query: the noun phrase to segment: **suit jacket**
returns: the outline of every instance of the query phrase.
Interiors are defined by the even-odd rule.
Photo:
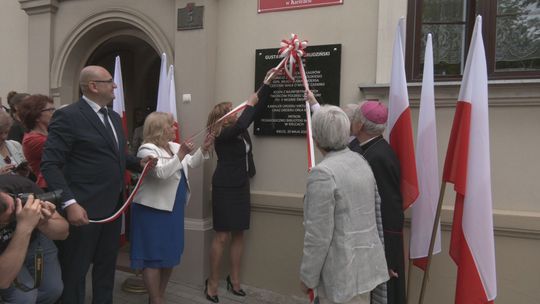
[[[304,200],[304,223],[305,231],[303,255],[300,272],[300,279],[310,288],[324,287],[327,296],[332,302],[343,303],[360,294],[368,292],[388,279],[388,272],[382,243],[377,229],[375,207],[378,199],[376,182],[368,163],[356,153],[346,149],[328,153],[322,161],[309,172],[306,193]]]
[[[216,186],[227,187],[238,187],[243,185],[250,180],[248,179],[254,176],[256,172],[252,151],[253,146],[247,129],[256,117],[262,111],[266,108],[266,104],[271,91],[269,85],[263,85],[258,93],[259,101],[255,107],[247,106],[235,124],[224,128],[214,142],[216,153],[218,157],[217,165],[213,175],[212,184]],[[246,146],[244,140],[248,143],[249,148],[246,153]]]
[[[119,115],[113,111],[108,112],[118,139],[118,145],[108,133],[103,123],[96,113],[84,99],[80,100],[55,112],[49,125],[49,132],[42,157],[41,170],[50,190],[63,189],[63,202],[74,199],[84,208],[90,219],[103,218],[112,214],[117,206],[121,193],[124,189],[124,173],[126,166],[131,170],[140,171],[139,159],[126,153],[126,140],[123,133]]]

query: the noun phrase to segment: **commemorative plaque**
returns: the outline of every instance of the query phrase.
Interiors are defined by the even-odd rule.
[[[300,74],[295,72],[295,82],[291,81],[283,75],[279,75],[272,83],[273,92],[270,96],[267,107],[254,123],[254,135],[284,136],[301,136],[306,134],[306,118],[304,90]],[[308,46],[304,58],[304,66],[309,86],[319,103],[339,106],[340,82],[341,44]],[[278,65],[281,59],[278,54],[278,48],[256,50],[255,90],[260,86],[268,70]]]

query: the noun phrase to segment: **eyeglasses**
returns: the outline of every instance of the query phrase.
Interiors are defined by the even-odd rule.
[[[41,112],[46,112],[50,111],[53,112],[57,109],[53,107],[51,108],[46,108],[40,111]]]
[[[105,80],[92,80],[88,81],[90,84],[90,82],[101,83],[112,83],[115,81],[112,78],[111,79]]]

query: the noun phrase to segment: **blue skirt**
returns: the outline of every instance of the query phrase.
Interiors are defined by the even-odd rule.
[[[186,200],[186,189],[184,179],[181,179],[176,196],[172,212],[156,209],[135,203],[131,205],[131,237],[130,241],[131,249],[131,269],[156,268],[171,268],[179,264],[184,247],[184,211]]]

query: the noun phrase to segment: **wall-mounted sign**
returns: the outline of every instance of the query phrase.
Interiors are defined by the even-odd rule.
[[[185,8],[178,9],[177,18],[177,30],[184,30],[203,29],[203,20],[204,6],[197,6],[193,3],[188,3]]]
[[[258,0],[258,13],[263,13],[276,11],[287,10],[308,8],[313,7],[333,5],[343,4],[343,0]]]
[[[272,83],[273,92],[270,97],[267,107],[254,123],[254,135],[295,136],[300,136],[306,133],[305,127],[306,117],[305,108],[304,89],[300,75],[297,74],[293,83],[283,75],[279,75]],[[307,46],[304,61],[306,75],[311,90],[321,104],[331,104],[339,106],[340,84],[341,44],[328,45]],[[279,57],[277,48],[256,50],[255,77],[255,90],[260,86],[268,70],[278,65],[282,58]]]

